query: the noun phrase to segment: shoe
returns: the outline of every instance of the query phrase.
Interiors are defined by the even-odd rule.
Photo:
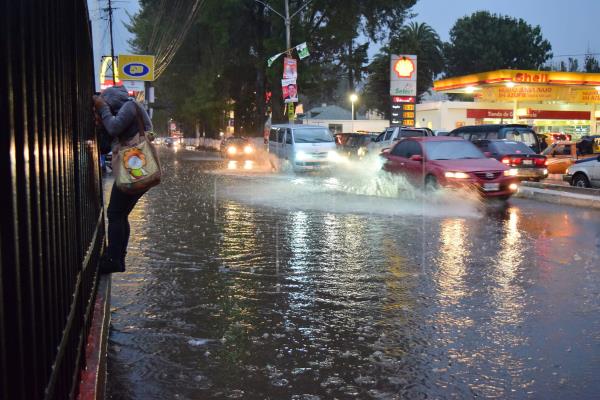
[[[100,260],[99,266],[99,270],[101,274],[105,274],[117,272],[125,272],[125,268],[124,264],[107,256],[102,256]]]

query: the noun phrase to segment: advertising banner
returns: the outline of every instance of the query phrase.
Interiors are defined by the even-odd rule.
[[[417,55],[391,55],[390,72],[390,95],[395,96],[416,96],[417,92]]]
[[[297,64],[297,60],[293,58],[291,58],[285,57],[284,60],[283,79],[291,79],[296,80],[298,76]]]
[[[285,104],[286,103],[294,103],[298,102],[298,98],[297,89],[296,79],[282,79],[281,84],[282,82],[282,91]]]

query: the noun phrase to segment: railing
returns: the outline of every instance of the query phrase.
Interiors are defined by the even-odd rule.
[[[3,200],[0,215],[0,398],[13,400],[26,399],[66,399],[75,397],[77,388],[97,280],[97,261],[104,242],[104,227],[101,183],[91,108],[94,81],[88,12],[85,0],[11,0],[0,2],[0,192]]]

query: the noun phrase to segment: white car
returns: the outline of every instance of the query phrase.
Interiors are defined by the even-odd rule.
[[[280,125],[273,125],[270,131],[269,142],[269,153],[276,157],[280,162],[290,162],[294,171],[301,171],[321,169],[331,166],[333,163],[338,161],[339,156],[336,149],[335,141],[332,134],[326,127],[297,124],[284,124]]]
[[[593,158],[588,158],[580,160],[571,165],[567,170],[567,174],[563,175],[563,180],[569,182],[572,186],[581,187],[591,187],[600,188],[600,156]]]
[[[399,140],[408,137],[414,137],[433,136],[432,131],[426,128],[419,128],[396,126],[388,128],[371,142],[367,147],[367,152],[379,154],[386,149],[390,149]]]

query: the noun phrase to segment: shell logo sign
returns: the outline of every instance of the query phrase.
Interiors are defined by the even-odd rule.
[[[397,60],[395,64],[393,69],[396,74],[399,78],[403,78],[406,79],[411,77],[413,73],[416,69],[414,64],[412,60],[407,58],[402,58]]]
[[[417,92],[417,55],[391,55],[390,66],[390,96],[416,96]]]

